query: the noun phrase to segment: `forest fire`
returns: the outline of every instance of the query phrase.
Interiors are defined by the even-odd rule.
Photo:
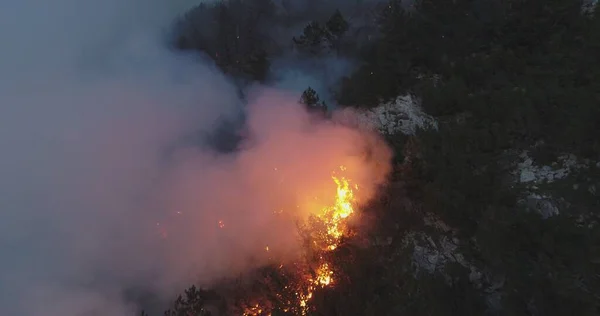
[[[331,178],[336,185],[335,202],[331,205],[324,207],[308,219],[308,225],[300,228],[307,240],[307,252],[304,258],[305,262],[293,266],[303,271],[296,271],[297,275],[303,276],[294,280],[296,284],[288,284],[284,289],[294,288],[293,294],[297,300],[284,302],[283,312],[290,312],[295,315],[307,315],[309,310],[309,303],[316,289],[330,287],[335,284],[333,263],[328,261],[326,253],[337,249],[341,242],[343,237],[348,235],[347,219],[354,213],[355,196],[354,192],[358,189],[358,185],[351,186],[351,180],[334,172]],[[272,315],[271,311],[260,304],[254,304],[245,308],[242,316]],[[347,169],[343,166],[338,167],[342,173]],[[268,246],[264,249],[268,251]]]

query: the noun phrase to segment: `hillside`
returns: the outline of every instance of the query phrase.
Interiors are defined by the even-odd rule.
[[[351,124],[379,132],[393,150],[393,171],[372,202],[360,210],[370,227],[355,226],[356,234],[343,240],[329,256],[336,268],[336,286],[315,290],[306,312],[289,306],[296,294],[285,290],[300,278],[273,265],[213,285],[190,288],[165,315],[234,315],[243,311],[248,315],[497,315],[600,315],[600,128],[600,11],[582,1],[566,0],[536,1],[463,0],[445,1],[359,1],[355,3],[305,1],[233,0],[197,6],[175,24],[172,45],[179,50],[209,58],[244,91],[256,83],[292,91],[308,109],[325,118],[336,118],[346,112],[359,113]],[[262,308],[250,310],[256,301]]]

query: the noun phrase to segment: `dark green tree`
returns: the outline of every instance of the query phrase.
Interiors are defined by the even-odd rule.
[[[417,39],[420,26],[412,16],[404,10],[400,0],[391,0],[388,5],[381,12],[378,18],[380,38],[366,47],[364,55],[364,62],[353,74],[342,80],[341,88],[337,96],[338,103],[349,106],[371,107],[376,106],[383,101],[389,101],[408,89],[415,82],[413,73],[415,69],[412,56],[421,56],[418,46],[422,39]]]
[[[348,23],[339,10],[336,10],[326,23],[326,27],[330,34],[335,37],[340,38],[348,31],[349,27]]]
[[[310,111],[316,111],[325,112],[327,111],[327,107],[325,102],[321,100],[316,91],[312,87],[308,87],[301,95],[300,103],[304,104]]]
[[[326,23],[325,25],[327,32],[327,38],[329,42],[330,47],[334,50],[339,54],[342,40],[349,28],[349,24],[348,23],[339,10],[336,10]]]
[[[193,286],[184,291],[184,295],[178,296],[171,309],[165,311],[164,316],[187,316],[191,315],[198,316],[211,316],[212,314],[208,309],[208,303],[213,302],[220,298],[215,292],[203,290]]]
[[[298,38],[294,37],[292,38],[293,42],[299,51],[305,53],[312,55],[317,55],[321,53],[326,49],[327,45],[327,29],[317,22],[312,21],[304,29],[302,34]]]

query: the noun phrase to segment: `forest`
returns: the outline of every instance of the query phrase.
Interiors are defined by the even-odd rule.
[[[394,154],[392,174],[387,184],[362,212],[374,219],[371,231],[348,238],[331,255],[340,272],[337,286],[316,291],[306,312],[287,307],[285,287],[295,277],[272,266],[208,287],[190,285],[163,315],[168,316],[211,315],[556,315],[600,315],[600,197],[597,190],[600,179],[600,10],[594,10],[594,3],[575,0],[473,0],[359,1],[353,6],[312,1],[302,10],[286,7],[286,1],[257,0],[232,0],[197,6],[174,25],[172,49],[206,55],[241,87],[253,82],[274,83],[284,67],[310,68],[316,78],[335,72],[329,65],[351,61],[339,77],[333,76],[306,87],[297,97],[312,111],[327,113],[344,107],[366,111],[409,94],[438,122],[438,129],[422,129],[411,135],[400,133],[384,135]],[[560,181],[536,182],[536,189],[551,193],[561,212],[544,217],[529,203],[523,202],[531,187],[514,179],[514,171],[525,151],[535,165],[555,165],[565,155],[573,155],[581,165]],[[455,259],[444,259],[444,268],[427,269],[415,263],[416,253],[451,243]],[[258,295],[269,311],[243,312]]]

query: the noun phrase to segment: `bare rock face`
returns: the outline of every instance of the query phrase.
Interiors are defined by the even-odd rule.
[[[525,202],[529,208],[536,211],[545,219],[554,216],[559,215],[559,209],[555,202],[551,197],[533,193],[525,198]]]
[[[354,123],[362,128],[376,130],[385,135],[392,135],[397,133],[401,133],[407,135],[414,135],[418,129],[438,129],[438,122],[431,116],[422,111],[418,100],[409,94],[405,96],[399,96],[393,101],[388,103],[384,103],[376,107],[360,113],[354,119]]]
[[[550,185],[565,180],[573,173],[595,167],[600,164],[595,164],[589,161],[578,159],[574,154],[565,154],[560,156],[557,161],[549,165],[540,166],[535,164],[527,151],[519,154],[519,160],[513,173],[516,183],[521,184],[525,186],[524,196],[521,201],[529,209],[538,213],[545,219],[560,214],[559,204],[565,204],[564,198],[548,192],[541,187]],[[572,185],[572,190],[578,190],[580,185],[576,183]]]
[[[568,154],[560,156],[557,162],[553,163],[552,166],[536,166],[531,157],[529,157],[528,152],[525,152],[520,155],[521,162],[517,164],[517,173],[519,177],[519,182],[524,183],[529,183],[538,184],[546,182],[551,183],[557,180],[563,179],[576,170],[580,169],[585,166],[578,163],[577,157],[571,154]]]

